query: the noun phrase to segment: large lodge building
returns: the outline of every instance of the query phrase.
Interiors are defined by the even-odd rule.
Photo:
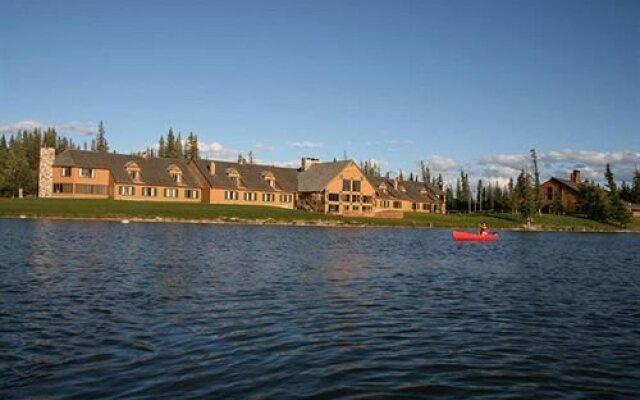
[[[303,158],[300,169],[212,160],[192,160],[156,158],[75,150],[68,150],[58,155],[50,148],[42,148],[41,152],[39,178],[39,198],[82,198],[223,204],[256,205],[301,209],[337,215],[399,217],[405,212],[446,213],[445,194],[442,189],[427,183],[366,176],[354,161],[321,162],[312,158]]]

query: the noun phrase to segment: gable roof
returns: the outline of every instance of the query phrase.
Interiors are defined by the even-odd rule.
[[[106,169],[110,171],[116,183],[121,184],[140,184],[154,186],[199,188],[198,180],[190,171],[186,161],[181,159],[147,158],[138,156],[108,153],[76,150],[67,150],[55,157],[53,165],[61,167],[76,167],[85,168]],[[133,181],[125,168],[131,161],[135,162],[140,169],[141,178],[137,181]],[[183,179],[181,184],[177,184],[168,171],[173,164],[181,170]]]
[[[323,163],[315,163],[305,171],[300,172],[298,175],[298,182],[297,189],[301,192],[318,192],[323,190],[339,173],[354,161],[347,160],[345,161],[339,161]]]
[[[227,171],[232,169],[238,172],[242,183],[247,190],[274,191],[282,190],[280,191],[295,192],[297,189],[297,170],[292,168],[277,167],[268,165],[252,164],[202,159],[198,159],[193,162],[205,178],[207,184],[211,187],[233,189],[238,189],[238,187],[227,175]],[[271,187],[265,178],[265,174],[271,173],[275,179],[275,188]],[[214,174],[209,173],[209,162],[214,162],[215,169]]]
[[[392,200],[402,200],[416,202],[421,202],[430,201],[435,202],[439,201],[438,195],[444,194],[443,192],[432,185],[423,182],[407,181],[398,181],[398,189],[395,189],[394,184],[394,179],[382,177],[367,176],[367,178],[374,186],[377,198]],[[384,183],[387,190],[386,194],[379,189],[380,185]],[[426,193],[422,193],[424,189]]]
[[[580,192],[580,184],[572,181],[570,180],[553,177],[551,177],[546,183],[553,181],[555,181],[564,186],[576,192]]]

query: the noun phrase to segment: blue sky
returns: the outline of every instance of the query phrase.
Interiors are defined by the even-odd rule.
[[[170,127],[185,134],[196,133],[210,157],[232,158],[251,149],[262,163],[296,164],[300,156],[313,155],[329,161],[346,153],[350,158],[378,160],[386,170],[416,171],[418,160],[426,160],[434,171],[451,178],[464,168],[473,178],[505,179],[527,164],[531,147],[541,155],[543,176],[567,174],[569,169],[580,166],[586,176],[600,177],[605,163],[611,161],[620,178],[628,179],[640,158],[640,1],[630,1],[212,1],[0,1],[0,132],[9,133],[19,127],[55,125],[79,142],[88,141],[99,120],[104,122],[111,147],[126,154],[153,145]]]

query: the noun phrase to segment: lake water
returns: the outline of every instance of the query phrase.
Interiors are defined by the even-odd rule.
[[[0,220],[0,398],[85,399],[106,398],[327,399],[350,398],[562,398],[640,398],[640,234],[504,233],[499,243],[453,243],[447,230],[272,227],[11,220]]]

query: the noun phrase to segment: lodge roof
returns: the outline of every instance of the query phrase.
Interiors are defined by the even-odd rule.
[[[198,179],[191,173],[185,160],[180,159],[148,158],[131,155],[75,150],[66,150],[55,157],[54,166],[108,169],[111,173],[116,183],[121,184],[141,184],[153,186],[199,188]],[[139,181],[135,181],[129,176],[126,166],[132,161],[139,167],[141,177]],[[183,175],[181,184],[175,182],[168,170],[173,166],[177,167]]]
[[[238,173],[242,189],[266,191],[280,191],[295,192],[297,189],[297,170],[292,168],[279,167],[257,164],[252,164],[212,160],[201,159],[193,161],[205,178],[210,187],[233,189],[238,189],[238,187],[229,176],[229,171],[234,170]],[[271,177],[269,174],[273,175],[275,187],[271,187],[266,177]],[[210,167],[211,162],[214,166],[214,174],[211,174]]]
[[[397,185],[398,189],[395,188],[395,183],[394,179],[382,177],[367,176],[367,179],[371,182],[375,189],[377,198],[388,200],[402,200],[415,202],[438,201],[438,195],[443,194],[441,190],[437,189],[433,185],[422,182],[408,181],[397,181]],[[385,192],[379,188],[383,183],[387,191]]]
[[[298,183],[297,187],[299,192],[317,192],[321,191],[345,168],[354,162],[350,160],[346,160],[344,161],[338,161],[322,163],[316,163],[312,165],[305,171],[300,172],[298,175]]]
[[[572,181],[570,180],[553,177],[552,177],[546,182],[555,181],[563,185],[576,192],[579,192],[580,188],[580,184]]]

